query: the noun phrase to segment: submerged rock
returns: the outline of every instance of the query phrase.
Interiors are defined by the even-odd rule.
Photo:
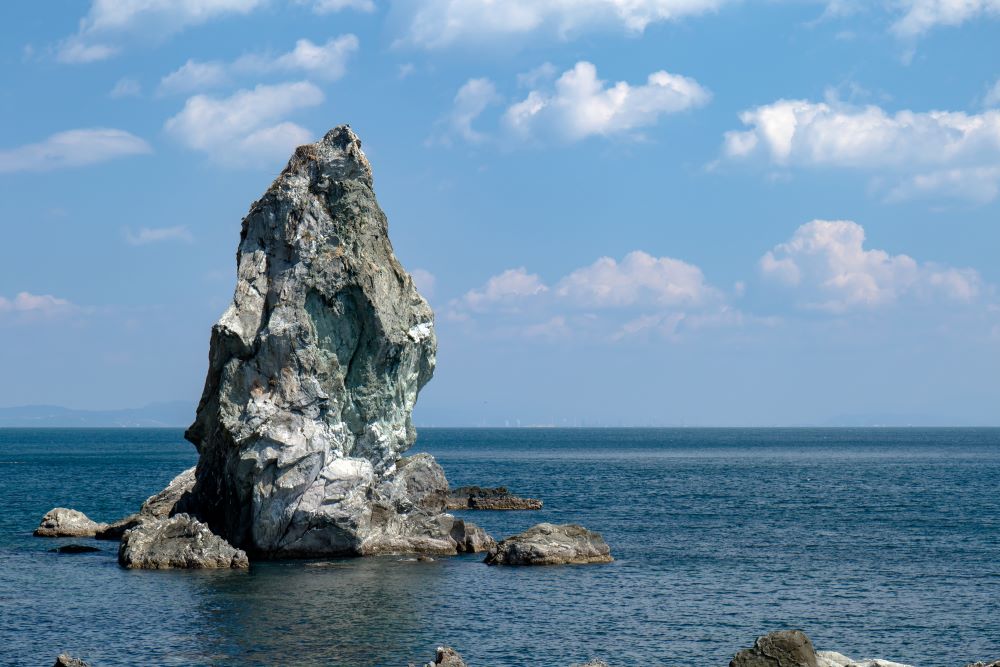
[[[248,568],[249,562],[246,553],[233,547],[221,538],[213,534],[208,526],[185,514],[179,514],[174,517],[151,519],[125,532],[119,548],[118,559],[122,566],[132,569],[163,569]]]
[[[94,537],[98,531],[104,529],[107,525],[95,522],[88,518],[84,513],[70,509],[58,507],[51,510],[44,515],[40,524],[32,534],[41,537]]]
[[[542,565],[607,563],[613,561],[609,547],[600,534],[574,524],[557,525],[548,523],[541,523],[517,535],[504,539],[490,550],[484,562],[491,565]]]
[[[207,378],[195,421],[185,434],[200,452],[194,487],[177,510],[193,513],[231,543],[259,555],[275,557],[402,552],[456,553],[456,545],[450,534],[455,519],[443,513],[447,489],[444,474],[429,455],[400,459],[416,438],[410,416],[418,394],[433,373],[436,349],[433,312],[392,252],[386,218],[375,199],[371,167],[352,129],[344,125],[331,130],[319,143],[298,147],[285,169],[244,218],[237,256],[237,283],[232,303],[212,330]]]
[[[810,639],[800,630],[773,632],[757,638],[753,647],[739,651],[730,662],[730,667],[819,667],[816,652]]]
[[[58,656],[54,664],[54,667],[89,667],[88,663],[82,660],[63,653]]]
[[[451,490],[447,502],[447,509],[452,510],[468,509],[475,510],[537,510],[542,508],[543,504],[541,500],[529,498],[523,498],[510,493],[506,487],[493,487],[463,486]]]
[[[75,544],[71,544],[67,545],[63,545],[49,550],[48,552],[64,554],[74,554],[99,552],[100,549],[92,546]]]

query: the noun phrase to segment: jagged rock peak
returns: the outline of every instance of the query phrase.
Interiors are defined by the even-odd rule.
[[[237,282],[232,303],[213,328],[205,388],[195,421],[185,435],[200,451],[195,486],[182,508],[208,522],[212,529],[236,545],[255,552],[305,554],[357,550],[362,541],[372,545],[379,518],[399,531],[401,523],[371,509],[379,503],[376,488],[391,480],[401,456],[416,438],[410,417],[418,393],[433,373],[436,350],[432,311],[392,252],[386,218],[375,198],[371,165],[361,149],[361,142],[347,125],[332,129],[320,142],[297,148],[286,167],[244,218],[237,256]]]

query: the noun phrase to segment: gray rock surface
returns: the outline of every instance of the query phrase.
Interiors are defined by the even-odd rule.
[[[817,651],[817,661],[818,667],[911,667],[911,666],[899,663],[878,659],[853,660],[852,658],[836,652],[828,651]]]
[[[484,529],[473,523],[458,519],[454,523],[451,534],[456,543],[456,550],[461,553],[479,553],[488,552],[496,547],[496,542]]]
[[[95,537],[100,540],[120,540],[126,531],[152,519],[170,516],[178,502],[193,488],[195,480],[195,468],[191,467],[179,474],[161,491],[148,498],[141,506],[139,512],[123,518],[98,530]]]
[[[88,663],[80,659],[71,656],[65,653],[58,655],[53,667],[89,667]]]
[[[730,662],[730,667],[819,667],[816,652],[810,639],[801,630],[773,632],[757,638],[753,647],[739,651]]]
[[[488,552],[485,562],[491,565],[541,565],[607,563],[613,560],[608,545],[600,534],[574,524],[557,525],[548,523],[541,523],[520,534],[504,539]]]
[[[452,510],[468,509],[473,510],[537,510],[542,508],[543,504],[541,500],[529,498],[523,498],[510,493],[506,487],[492,487],[464,486],[450,490],[447,502],[447,509]]]
[[[229,545],[226,541],[212,533],[208,526],[185,514],[179,514],[173,517],[151,519],[125,532],[119,548],[118,559],[121,565],[130,569],[165,569],[248,568],[249,562],[246,553]]]
[[[416,439],[410,416],[419,392],[434,371],[436,348],[433,313],[392,252],[386,218],[375,199],[371,167],[355,134],[346,125],[331,130],[319,143],[298,147],[285,169],[244,218],[237,256],[237,282],[233,302],[212,330],[207,379],[195,421],[185,435],[200,451],[195,487],[179,509],[197,515],[231,543],[265,557],[402,552],[455,553],[456,545],[450,534],[454,519],[442,513],[447,491],[443,474],[431,457],[400,458]]]
[[[84,513],[70,509],[58,507],[51,510],[44,515],[40,524],[33,534],[40,537],[93,537],[100,530],[105,528],[107,524],[100,524],[89,519]]]
[[[467,667],[467,666],[460,654],[450,647],[438,647],[434,663],[426,663],[425,667]]]

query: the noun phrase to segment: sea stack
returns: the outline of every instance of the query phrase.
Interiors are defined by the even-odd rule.
[[[455,553],[454,519],[444,512],[448,486],[443,471],[429,455],[401,457],[416,439],[410,416],[419,392],[434,373],[436,348],[433,312],[395,256],[389,240],[387,220],[374,195],[372,169],[353,130],[340,125],[316,143],[299,147],[279,176],[244,218],[237,256],[238,275],[233,302],[212,329],[207,379],[195,421],[185,435],[200,451],[195,486],[177,509],[193,514],[234,545],[254,555],[270,557],[409,552]]]

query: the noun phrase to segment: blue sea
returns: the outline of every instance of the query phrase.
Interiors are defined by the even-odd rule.
[[[503,485],[546,502],[540,512],[463,512],[499,538],[543,521],[580,523],[604,534],[617,561],[606,566],[489,568],[475,555],[426,562],[390,558],[256,563],[246,572],[128,571],[118,568],[114,543],[32,538],[40,517],[53,506],[75,507],[97,520],[111,521],[131,511],[197,458],[179,429],[6,429],[0,435],[0,665],[49,665],[62,650],[104,665],[406,665],[431,660],[438,644],[454,645],[473,667],[535,665],[561,667],[600,656],[616,667],[631,665],[724,666],[735,651],[770,629],[802,628],[818,647],[860,657],[882,657],[923,667],[961,667],[972,660],[1000,658],[1000,429],[422,429],[415,449],[436,455],[453,485]],[[98,554],[59,555],[47,550],[66,542],[96,544]]]

